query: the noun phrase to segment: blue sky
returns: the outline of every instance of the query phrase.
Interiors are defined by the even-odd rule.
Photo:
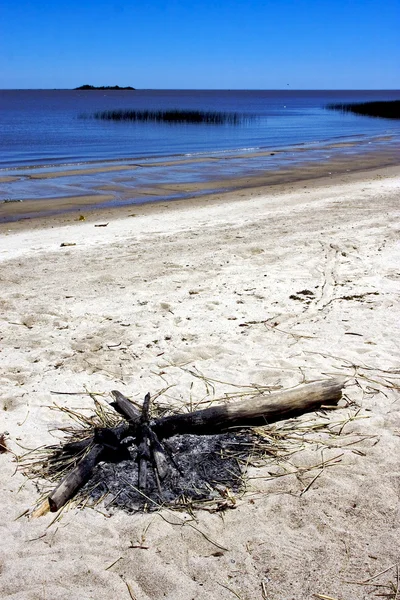
[[[0,0],[0,88],[70,88],[86,83],[97,85],[131,85],[138,88],[183,89],[320,89],[400,89],[400,0],[151,0],[53,0]]]

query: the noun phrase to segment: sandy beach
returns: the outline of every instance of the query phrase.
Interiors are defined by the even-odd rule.
[[[400,303],[400,167],[380,169],[229,192],[197,199],[90,212],[82,222],[73,214],[0,225],[1,322],[0,343],[1,373],[0,428],[10,452],[0,453],[0,598],[12,600],[108,600],[112,598],[144,600],[312,600],[367,600],[382,594],[393,600],[400,598],[400,395]],[[144,514],[132,514],[98,505],[96,509],[69,507],[55,523],[53,513],[34,520],[28,517],[40,498],[40,488],[17,468],[16,457],[39,446],[57,443],[61,437],[57,429],[70,423],[66,414],[50,409],[54,404],[90,414],[94,405],[86,390],[105,395],[115,388],[140,403],[147,392],[154,394],[168,387],[157,401],[187,410],[188,400],[200,406],[249,385],[283,389],[337,375],[347,377],[344,399],[338,410],[301,417],[301,422],[336,424],[329,434],[309,430],[306,440],[285,457],[247,465],[245,486],[225,512],[176,513],[166,509]],[[57,392],[77,392],[68,397]]]

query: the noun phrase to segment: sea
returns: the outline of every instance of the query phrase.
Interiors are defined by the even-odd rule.
[[[390,163],[400,147],[400,121],[362,116],[328,109],[328,104],[400,99],[400,90],[350,91],[300,91],[287,90],[140,90],[128,91],[94,90],[0,90],[0,202],[49,199],[55,207],[57,199],[69,195],[97,194],[102,186],[115,184],[112,197],[105,202],[112,205],[182,198],[189,193],[199,194],[222,189],[229,179],[249,176],[260,177],[283,168],[311,165],[337,158],[350,162],[356,156],[391,156]],[[117,122],[90,118],[95,112],[116,109],[147,110],[188,109],[240,114],[244,117],[239,124],[173,124],[149,122]],[[146,188],[159,188],[163,185],[178,185],[176,192],[144,194]],[[113,170],[113,165],[126,167],[131,164],[136,170],[129,183],[129,168],[122,174]],[[97,166],[100,170],[96,178],[83,171]],[[202,189],[195,189],[195,184],[202,184]],[[186,183],[191,189],[182,189]]]

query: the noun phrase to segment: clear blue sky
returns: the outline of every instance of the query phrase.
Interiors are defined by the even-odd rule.
[[[131,85],[138,88],[186,89],[289,89],[314,89],[400,89],[400,0],[95,0],[0,0],[0,88],[70,88],[86,83],[97,85]]]

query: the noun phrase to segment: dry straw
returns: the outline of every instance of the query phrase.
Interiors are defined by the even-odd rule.
[[[351,431],[351,425],[354,421],[366,418],[357,406],[348,405],[338,410],[332,420],[332,410],[328,409],[271,425],[244,430],[234,430],[224,435],[233,441],[220,448],[218,459],[224,468],[224,481],[220,483],[214,479],[205,485],[206,491],[196,494],[190,489],[171,500],[149,493],[144,495],[130,479],[131,489],[135,488],[139,510],[152,510],[167,506],[174,509],[184,509],[190,513],[199,508],[214,512],[236,507],[239,499],[250,499],[265,492],[265,482],[293,476],[299,481],[298,494],[303,495],[313,487],[326,468],[331,467],[341,462],[345,449],[362,455],[363,451],[358,446],[371,437]],[[96,429],[122,426],[124,421],[108,404],[103,393],[86,391],[81,394],[89,395],[93,401],[93,412],[88,416],[87,409],[77,410],[55,404],[49,408],[67,416],[71,423],[56,430],[63,435],[63,443],[39,448],[19,458],[19,468],[29,477],[37,481],[44,496],[73,468],[90,449],[83,441],[91,438]],[[192,379],[200,381],[206,392],[204,396],[198,399],[193,398],[192,385],[186,402],[175,403],[174,411],[171,410],[171,402],[166,402],[171,386],[164,387],[151,398],[155,417],[173,412],[186,412],[209,406],[216,402],[229,402],[267,394],[280,387],[277,383],[271,386],[261,386],[253,384],[241,386],[206,376],[195,368],[184,369]],[[125,489],[105,489],[96,478],[83,487],[71,503],[75,506],[109,510],[114,506],[132,509],[132,505],[124,506]],[[306,449],[317,451],[304,459]],[[216,392],[221,386],[229,389],[222,394]],[[124,475],[120,477],[122,487]],[[199,436],[203,438],[217,436]]]

